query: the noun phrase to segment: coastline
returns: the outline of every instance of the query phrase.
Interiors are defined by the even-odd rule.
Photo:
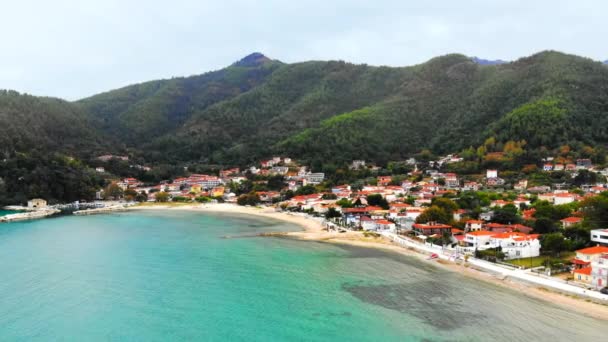
[[[309,241],[348,245],[366,248],[376,248],[417,258],[422,262],[431,263],[445,270],[459,273],[465,276],[506,288],[517,291],[526,296],[555,304],[565,309],[570,309],[591,317],[608,321],[608,305],[601,304],[579,296],[567,294],[535,285],[527,282],[514,280],[509,278],[501,279],[489,272],[477,269],[471,266],[438,259],[428,260],[428,255],[418,251],[400,246],[383,237],[365,237],[361,232],[349,231],[342,233],[324,231],[320,220],[316,220],[307,216],[292,213],[278,212],[271,208],[246,207],[222,203],[223,204],[177,205],[169,205],[157,204],[129,207],[128,210],[176,210],[200,212],[242,214],[274,219],[294,224],[302,227],[303,231],[290,232],[279,234],[283,237]]]

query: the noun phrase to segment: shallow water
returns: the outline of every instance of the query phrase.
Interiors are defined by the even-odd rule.
[[[251,237],[254,233],[298,228],[277,221],[240,216],[183,212],[148,212],[80,217],[64,217],[0,225],[0,340],[135,340],[158,341],[178,340],[337,341],[576,341],[604,340],[608,323],[574,313],[557,306],[425,264],[413,258],[383,251],[278,238]]]

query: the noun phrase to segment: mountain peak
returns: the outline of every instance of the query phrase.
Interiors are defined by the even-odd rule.
[[[264,55],[264,54],[257,52],[255,52],[248,55],[235,63],[233,64],[236,66],[249,67],[253,67],[261,65],[272,60]]]

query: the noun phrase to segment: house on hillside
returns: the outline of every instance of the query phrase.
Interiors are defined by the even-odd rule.
[[[570,217],[567,217],[559,221],[562,223],[562,227],[565,229],[570,227],[581,222],[582,222],[583,219],[579,217],[575,217],[574,216]]]

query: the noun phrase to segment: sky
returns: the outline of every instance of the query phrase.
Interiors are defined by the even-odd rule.
[[[187,0],[158,1],[154,0],[36,0],[0,0],[0,27],[2,47],[0,51],[0,89],[11,89],[35,95],[59,97],[74,100],[131,84],[155,79],[198,74],[224,67],[253,52],[261,52],[271,58],[290,63],[303,61],[336,59],[373,65],[407,66],[424,62],[433,57],[450,53],[458,53],[490,59],[512,60],[544,50],[557,50],[600,60],[608,59],[606,40],[608,29],[606,22],[608,1],[514,0],[427,1],[391,0],[362,1],[358,0],[223,0],[219,1]]]

